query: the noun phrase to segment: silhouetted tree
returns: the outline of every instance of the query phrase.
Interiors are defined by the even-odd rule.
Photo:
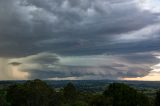
[[[156,92],[155,105],[156,106],[160,106],[160,90]]]
[[[93,96],[89,104],[89,106],[112,106],[112,98],[106,97],[102,95],[97,95]]]
[[[151,106],[148,97],[143,94],[144,93],[139,92],[135,89],[124,84],[114,83],[109,85],[107,89],[102,93],[104,94],[98,93],[96,93],[78,92],[76,88],[72,83],[68,83],[63,89],[59,91],[55,91],[55,90],[50,88],[47,84],[42,81],[37,79],[38,80],[28,81],[23,84],[17,84],[10,86],[7,90],[7,92],[3,91],[2,94],[0,91],[0,106]],[[160,91],[157,92],[156,101],[156,106],[159,106]],[[7,95],[7,99],[10,104],[10,105],[7,103],[6,98],[6,93]]]
[[[76,101],[77,97],[77,91],[75,87],[72,83],[68,83],[64,88],[64,92],[63,90],[64,94],[64,96],[67,102],[72,103]]]
[[[25,82],[27,83],[21,84],[17,84],[9,87],[7,95],[8,99],[11,103],[12,106],[49,106],[51,101],[51,98],[50,98],[54,91],[50,88],[42,81],[37,79],[38,80],[30,81]]]
[[[0,106],[9,106],[11,105],[7,102],[6,95],[6,91],[2,90],[0,90]]]
[[[128,86],[129,85],[117,83],[112,83],[114,84],[110,84],[108,88],[108,90],[107,88],[104,92],[104,95],[107,97],[112,97],[113,101],[113,106],[150,106],[150,103],[148,97],[147,98],[144,94],[137,92],[137,90],[133,88]]]
[[[89,105],[85,102],[83,101],[76,101],[76,102],[71,105],[74,106],[87,106]]]
[[[64,97],[62,92],[55,92],[51,97],[51,99],[50,106],[63,106],[61,105],[65,104],[65,97]]]

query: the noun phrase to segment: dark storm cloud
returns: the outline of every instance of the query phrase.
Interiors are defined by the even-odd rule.
[[[158,52],[160,48],[159,44],[160,40],[159,14],[142,8],[139,5],[137,0],[87,0],[13,0],[0,0],[0,57],[12,59],[11,60],[10,64],[18,66],[22,70],[30,73],[29,78],[52,78],[59,77],[57,78],[74,77],[83,77],[94,78],[98,76],[115,79],[126,77],[141,77],[146,75],[151,71],[151,66],[158,63],[157,58],[151,53]],[[90,56],[89,60],[83,60],[83,62],[88,61],[92,63],[92,60],[100,62],[99,65],[93,64],[90,66],[81,65],[73,66],[75,60],[71,57],[72,64],[60,64],[64,57],[75,56],[75,58],[81,58],[78,56]],[[94,60],[94,55],[103,55],[101,54],[109,55],[113,55],[115,63],[107,62],[108,57],[101,59]],[[24,63],[19,66],[18,63]],[[79,64],[83,63],[78,60]],[[147,55],[146,52],[150,52]]]
[[[66,55],[79,55],[96,54],[100,54],[112,51],[117,53],[118,49],[127,49],[131,48],[136,51],[141,50],[138,48],[132,48],[132,43],[126,47],[125,44],[121,44],[120,43],[121,47],[116,47],[116,50],[114,50],[114,46],[120,46],[115,43],[117,42],[112,42],[113,37],[119,37],[119,34],[133,31],[138,30],[152,24],[156,23],[158,18],[157,14],[151,13],[148,11],[143,11],[138,8],[134,0],[130,1],[124,0],[123,1],[119,0],[112,1],[100,0],[102,1],[94,0],[59,0],[46,0],[48,1],[40,0],[14,0],[16,1],[9,0],[5,1],[1,0],[0,7],[0,24],[1,29],[0,32],[0,51],[0,56],[13,57],[25,56],[47,51],[52,52],[59,54]],[[146,50],[152,51],[150,44]]]
[[[85,79],[89,79],[91,76],[93,80],[95,78],[98,76],[101,76],[103,78],[116,79],[123,78],[127,77],[128,78],[142,77],[147,75],[151,69],[148,67],[128,67],[130,69],[126,70],[119,68],[118,69],[111,66],[102,66],[98,67],[90,66],[92,67],[74,66],[61,66],[61,67],[57,69],[55,68],[54,70],[54,68],[50,70],[46,70],[46,68],[41,70],[30,70],[29,72],[30,74],[29,79],[41,78],[45,79],[52,78],[61,78],[74,77],[78,79],[79,78],[84,77],[88,77]],[[124,66],[126,67],[128,66]]]
[[[82,79],[80,78],[87,79],[93,79],[97,78],[102,79],[118,79],[128,77],[128,78],[141,77],[146,76],[150,71],[152,66],[158,62],[158,59],[152,55],[148,53],[132,54],[124,55],[106,56],[108,55],[97,57],[88,56],[86,57],[61,57],[57,55],[49,53],[41,53],[39,54],[30,56],[22,58],[14,59],[11,60],[12,64],[15,61],[22,62],[24,63],[17,68],[20,70],[22,70],[29,73],[28,79],[43,78],[43,79],[54,78],[59,78],[57,79],[73,77],[76,79]],[[74,59],[77,58],[76,60]]]
[[[127,55],[123,56],[125,60],[126,61],[131,64],[142,64],[144,63],[147,64],[145,63],[150,64],[155,64],[159,62],[159,59],[154,57],[154,54],[152,57],[151,54],[129,54],[131,55]]]
[[[11,64],[9,65],[18,66],[22,64],[23,63],[17,62],[12,62],[8,64]]]

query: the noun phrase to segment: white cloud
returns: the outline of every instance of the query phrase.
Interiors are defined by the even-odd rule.
[[[159,33],[160,31],[160,23],[156,23],[158,24],[151,25],[146,27],[139,30],[134,31],[123,34],[117,35],[114,40],[118,42],[134,42],[148,40],[152,40],[156,39],[160,37]]]
[[[160,1],[158,0],[137,0],[139,7],[144,10],[150,11],[154,13],[160,13]]]

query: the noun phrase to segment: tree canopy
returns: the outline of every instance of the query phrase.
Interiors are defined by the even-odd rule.
[[[160,90],[158,90],[156,94],[155,103],[156,106],[160,106]]]
[[[51,98],[50,98],[54,91],[54,90],[47,86],[47,84],[40,80],[35,80],[31,81],[27,81],[26,83],[22,84],[16,84],[12,86],[9,87],[7,95],[8,100],[11,102],[12,106],[49,106],[50,104]]]
[[[125,84],[117,83],[112,83],[114,84],[110,84],[106,90],[105,90],[103,94],[104,96],[112,98],[113,102],[113,106],[150,106],[150,103],[148,97],[146,97],[143,93],[139,92],[135,89]]]
[[[113,83],[108,86],[104,91],[103,93],[99,92],[93,92],[95,93],[88,92],[84,92],[80,91],[75,87],[73,83],[68,83],[65,87],[61,88],[61,90],[54,89],[53,87],[49,87],[46,83],[40,80],[36,79],[37,80],[30,81],[20,84],[15,84],[11,86],[9,86],[7,90],[4,90],[0,91],[0,106],[153,106],[150,102],[149,97],[144,94],[136,89],[125,84],[117,83]],[[160,90],[156,93],[155,104],[154,106],[160,106]]]

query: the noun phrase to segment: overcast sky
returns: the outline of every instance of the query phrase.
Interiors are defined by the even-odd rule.
[[[53,79],[57,80],[64,79],[72,79],[70,80],[79,79],[94,79],[135,80],[160,80],[160,4],[160,0],[0,0],[0,80],[8,80],[31,79],[39,78],[42,79]]]

